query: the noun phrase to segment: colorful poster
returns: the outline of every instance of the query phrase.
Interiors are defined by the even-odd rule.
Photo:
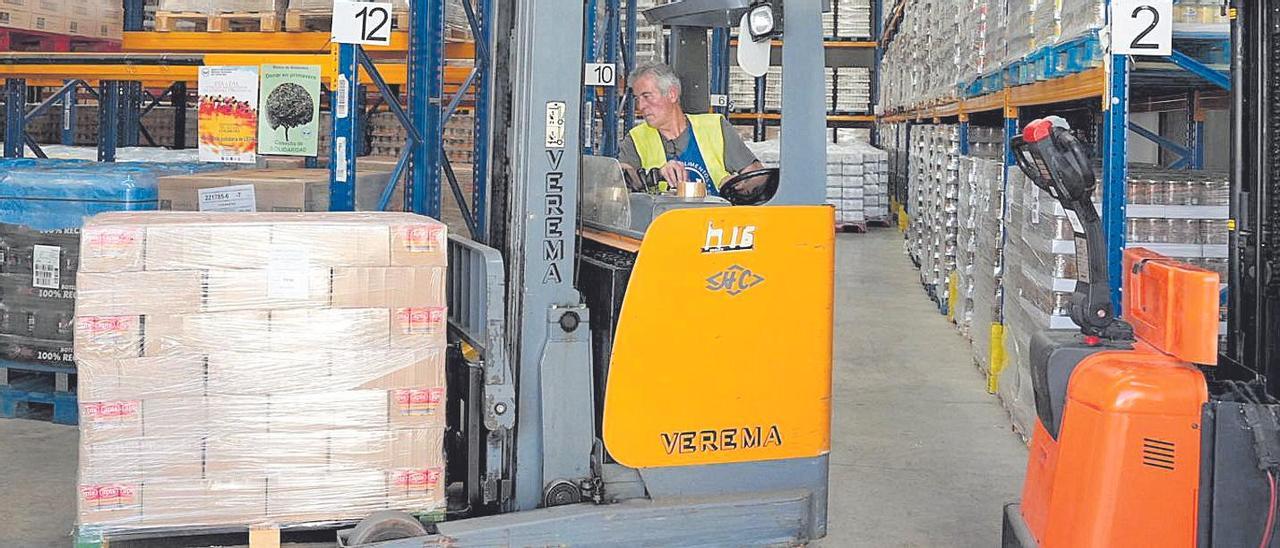
[[[316,156],[318,145],[321,67],[317,65],[262,65],[260,105],[262,105],[258,127],[258,150],[260,154],[307,156]]]
[[[199,159],[204,162],[256,163],[258,104],[258,68],[254,66],[207,66],[200,68],[198,78],[199,94],[198,113]]]

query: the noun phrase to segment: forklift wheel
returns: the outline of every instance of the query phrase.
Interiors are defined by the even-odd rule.
[[[429,534],[427,528],[416,518],[406,512],[386,510],[373,513],[359,522],[352,530],[347,540],[347,546],[357,546],[378,542],[424,536]]]

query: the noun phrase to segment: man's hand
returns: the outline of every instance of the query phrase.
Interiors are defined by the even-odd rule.
[[[688,181],[687,173],[683,163],[676,160],[671,160],[661,167],[660,172],[665,180],[673,187],[675,184]]]

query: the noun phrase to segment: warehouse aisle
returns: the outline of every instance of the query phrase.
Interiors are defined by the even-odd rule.
[[[822,547],[985,547],[999,545],[1002,505],[1019,497],[1027,449],[1011,430],[1007,416],[997,400],[985,392],[984,378],[972,364],[968,344],[924,294],[915,269],[903,252],[903,238],[896,229],[874,229],[868,234],[841,235],[838,239],[835,338],[834,420],[831,460],[829,534]]]
[[[985,393],[983,378],[971,364],[966,343],[925,298],[917,282],[917,274],[903,254],[901,233],[891,229],[878,229],[868,234],[841,235],[838,241],[835,377],[829,537],[818,544],[824,547],[983,547],[997,545],[1002,504],[1018,496],[1026,452],[996,400]],[[0,420],[0,485],[5,486],[6,510],[0,522],[0,537],[13,546],[66,546],[74,515],[76,429],[38,421]]]

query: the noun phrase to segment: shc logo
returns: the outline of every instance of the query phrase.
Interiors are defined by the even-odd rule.
[[[726,234],[725,229],[715,227],[714,223],[709,223],[704,246],[701,249],[702,253],[709,253],[750,250],[754,248],[754,232],[757,228],[753,225],[748,225],[744,227],[734,226],[729,234],[729,240],[725,239]]]
[[[762,276],[745,267],[736,264],[705,279],[708,283],[706,289],[712,292],[724,292],[731,296],[736,296],[766,281]]]

